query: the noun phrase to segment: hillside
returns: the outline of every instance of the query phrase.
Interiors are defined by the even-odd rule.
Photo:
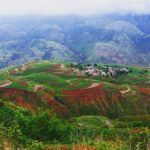
[[[0,91],[1,99],[6,99],[11,101],[22,107],[32,110],[36,109],[43,106],[51,108],[55,111],[61,114],[65,117],[69,116],[88,115],[92,114],[103,115],[112,118],[129,115],[139,115],[148,114],[150,105],[149,93],[150,87],[149,80],[150,72],[148,68],[126,66],[131,71],[126,74],[122,74],[114,76],[94,76],[84,75],[82,70],[76,68],[72,68],[70,63],[62,63],[56,62],[44,61],[42,62],[35,62],[22,65],[17,67],[5,69],[1,71],[0,84]],[[104,68],[108,65],[98,65],[98,67]],[[124,68],[125,66],[121,66],[117,66]]]
[[[1,135],[0,145],[3,149],[16,146],[33,150],[42,149],[40,150],[63,149],[69,150],[69,148],[78,150],[83,149],[95,150],[104,149],[120,150],[131,147],[134,148],[138,145],[144,150],[148,147],[147,141],[149,138],[150,101],[150,72],[149,68],[137,66],[120,65],[90,64],[78,64],[69,62],[51,61],[37,61],[25,64],[14,67],[6,68],[0,71],[0,137]],[[120,141],[119,145],[116,144]]]

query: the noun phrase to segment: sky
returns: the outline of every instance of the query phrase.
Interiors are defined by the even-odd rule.
[[[97,14],[114,13],[118,13],[125,14],[123,13],[142,14],[150,14],[150,0],[0,0],[0,15],[69,15],[73,14],[76,15],[90,15]]]

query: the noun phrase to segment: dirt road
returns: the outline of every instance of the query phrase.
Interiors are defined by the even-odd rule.
[[[63,64],[61,64],[60,67],[60,69],[65,69],[65,65]]]
[[[34,90],[34,92],[36,92],[40,90],[44,90],[46,88],[44,86],[40,85],[35,85]]]
[[[93,88],[99,86],[101,84],[97,83],[92,83],[87,89]]]
[[[131,88],[129,86],[127,90],[123,90],[119,92],[124,95],[125,94],[131,92]]]
[[[12,84],[12,82],[8,80],[4,81],[1,85],[0,83],[0,87],[6,87]]]

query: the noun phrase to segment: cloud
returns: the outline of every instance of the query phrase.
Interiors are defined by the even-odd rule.
[[[38,15],[36,14],[45,15],[64,15],[69,14],[84,15],[88,15],[100,13],[121,13],[146,14],[150,14],[150,0],[0,0],[0,14],[3,15],[30,15]]]

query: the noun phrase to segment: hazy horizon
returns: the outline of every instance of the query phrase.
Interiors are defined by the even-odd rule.
[[[53,16],[57,15],[79,15],[83,16],[101,14],[108,14],[112,13],[123,14],[129,14],[127,13],[134,14],[150,14],[150,1],[148,0],[125,0],[127,1],[119,0],[112,0],[110,3],[110,0],[54,0],[29,0],[31,1],[23,0],[6,0],[4,1],[0,0],[0,15],[49,15]]]

